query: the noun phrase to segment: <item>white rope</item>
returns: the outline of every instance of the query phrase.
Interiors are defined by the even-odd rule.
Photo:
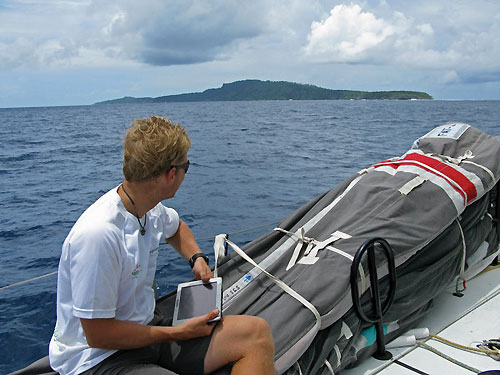
[[[331,365],[328,360],[325,359],[325,362],[324,362],[326,366],[332,375],[336,375],[335,374]]]
[[[484,170],[488,173],[491,178],[493,182],[493,184],[492,186],[496,184],[496,180],[494,176],[494,175],[491,170],[490,170],[486,167],[477,163],[470,161],[463,161],[463,163],[465,163],[473,165],[480,168]]]
[[[214,271],[213,273],[214,277],[218,277],[218,260],[220,256],[221,258],[225,256],[225,241],[227,238],[227,234],[220,234],[215,237],[214,244]]]
[[[466,247],[465,236],[461,225],[457,217],[457,223],[460,230],[461,237],[462,241],[463,253],[461,264],[460,273],[460,277],[464,282],[465,280],[465,273],[466,253]]]
[[[443,158],[452,163],[458,165],[464,163],[470,164],[482,169],[489,174],[494,185],[496,184],[496,180],[491,170],[485,166],[466,159],[471,159],[475,158],[471,150],[467,150],[463,155],[456,158],[451,157],[449,156],[438,154],[432,154],[432,156],[436,156],[442,158]]]
[[[341,365],[341,360],[342,356],[340,350],[340,349],[337,344],[336,346],[335,344],[334,349],[335,350],[337,357],[337,367],[340,367]]]
[[[471,150],[467,150],[464,154],[464,155],[454,158],[450,156],[435,153],[431,154],[431,156],[438,157],[445,160],[457,165],[461,164],[464,160],[474,158],[474,156]]]
[[[295,361],[294,366],[297,368],[299,375],[303,375],[300,365],[297,361],[296,363]]]
[[[433,347],[422,342],[418,341],[417,340],[416,344],[421,347],[434,353],[449,361],[470,371],[474,373],[479,374],[481,371],[468,365],[445,354]]]
[[[493,183],[492,186],[496,185],[496,179],[493,173],[490,169],[485,166],[472,161],[466,159],[473,159],[474,156],[471,150],[467,150],[463,155],[456,158],[453,158],[449,156],[438,154],[432,154],[432,156],[438,157],[446,160],[456,165],[465,164],[469,164],[484,170],[490,177]]]

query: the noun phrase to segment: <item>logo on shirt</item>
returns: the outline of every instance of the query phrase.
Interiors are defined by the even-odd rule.
[[[141,268],[140,264],[136,264],[135,268],[132,272],[131,275],[132,273],[132,278],[137,278],[140,272],[141,272]]]
[[[56,327],[53,334],[52,339],[54,341],[58,341],[58,336],[59,336],[58,332],[58,328]]]

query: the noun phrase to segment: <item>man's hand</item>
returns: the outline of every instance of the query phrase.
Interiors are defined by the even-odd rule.
[[[206,282],[210,281],[208,280],[213,277],[213,275],[209,267],[203,258],[199,257],[200,258],[197,258],[195,262],[192,270],[194,275],[197,280],[201,280],[205,282]]]
[[[204,315],[190,319],[178,326],[180,331],[179,336],[179,340],[186,340],[198,337],[206,336],[210,335],[214,327],[209,321],[217,317],[219,313],[218,309],[211,311]]]

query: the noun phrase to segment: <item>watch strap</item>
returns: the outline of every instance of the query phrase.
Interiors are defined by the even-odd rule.
[[[191,268],[193,268],[195,263],[198,258],[202,257],[208,265],[209,264],[209,260],[208,256],[203,253],[195,253],[189,260],[189,264]]]

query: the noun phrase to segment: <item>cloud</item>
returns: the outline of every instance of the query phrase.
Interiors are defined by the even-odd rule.
[[[460,83],[461,81],[461,79],[456,71],[452,70],[453,71],[447,71],[442,77],[440,81],[442,82],[440,83],[449,84]]]
[[[392,0],[369,2],[334,0],[333,5],[323,0],[287,0],[240,2],[224,0],[4,0],[0,9],[0,69],[21,68],[27,70],[56,71],[61,68],[139,68],[192,65],[204,63],[203,68],[218,69],[231,79],[260,73],[259,78],[310,81],[313,74],[323,81],[324,64],[349,66],[348,71],[355,72],[355,68],[373,71],[413,71],[427,72],[427,76],[440,77],[443,83],[496,81],[500,71],[500,43],[496,42],[500,33],[500,4],[486,0],[478,0],[474,3],[458,0],[403,2]]]
[[[72,41],[67,39],[56,39],[34,40],[33,38],[20,37],[7,42],[0,42],[0,68],[6,69],[10,69],[22,66],[45,66],[50,65],[55,66],[66,65],[71,58],[77,56],[78,52],[75,47]]]
[[[239,40],[255,38],[267,28],[267,18],[261,15],[262,3],[235,2],[228,0],[201,1],[191,0],[134,0],[52,1],[48,0],[37,2],[17,0],[10,0],[7,7],[0,10],[0,67],[7,68],[22,66],[50,66],[85,63],[85,57],[101,56],[98,60],[88,60],[87,65],[98,65],[112,58],[162,66],[177,64],[191,64],[212,61],[225,51],[230,51]]]
[[[474,84],[491,83],[496,83],[500,82],[500,71],[496,70],[497,71],[472,71],[464,73],[462,81],[466,83]]]
[[[394,27],[382,19],[376,17],[371,13],[363,12],[360,5],[339,5],[334,7],[327,18],[321,21],[314,21],[311,25],[311,31],[308,37],[308,43],[305,49],[305,53],[315,61],[324,62],[361,62],[366,60],[369,56],[369,52],[383,44],[387,38],[395,33]]]
[[[448,76],[443,79],[450,81],[456,81],[461,73],[472,71],[489,71],[500,72],[500,45],[497,41],[500,34],[500,9],[489,4],[491,15],[484,11],[477,11],[483,4],[467,5],[462,2],[450,4],[440,10],[430,3],[419,4],[420,9],[405,9],[413,16],[407,16],[404,11],[392,9],[387,2],[382,2],[378,8],[364,9],[359,5],[355,4],[335,6],[326,17],[318,21],[313,21],[303,51],[306,58],[313,62],[328,63],[367,64],[389,65],[417,69],[440,69],[446,71],[455,71],[456,77]],[[483,76],[495,79],[496,75],[489,73]]]
[[[35,68],[43,66],[56,66],[67,65],[72,58],[78,55],[78,45],[72,37],[71,33],[66,30],[75,30],[75,18],[80,19],[78,15],[85,4],[63,0],[59,1],[42,0],[34,1],[7,0],[4,4],[4,8],[0,9],[0,69],[10,69],[18,67],[26,67]]]
[[[313,61],[337,63],[395,64],[404,63],[420,64],[422,60],[412,59],[418,51],[419,57],[426,55],[426,59],[433,58],[433,51],[429,51],[426,46],[434,35],[433,26],[427,23],[415,24],[415,21],[407,17],[401,12],[393,10],[389,16],[383,17],[377,17],[373,12],[365,11],[357,4],[338,5],[333,8],[326,19],[312,22],[307,44],[304,49],[305,55]]]
[[[166,65],[199,63],[213,60],[224,51],[231,48],[236,41],[255,37],[259,35],[265,27],[264,19],[257,13],[259,3],[235,2],[227,0],[209,1],[181,0],[147,0],[139,2],[128,0],[116,1],[110,6],[108,1],[96,0],[92,5],[97,14],[102,14],[102,7],[111,7],[107,22],[101,29],[100,34],[94,36],[92,43],[101,48],[116,48],[126,57],[152,65]]]

